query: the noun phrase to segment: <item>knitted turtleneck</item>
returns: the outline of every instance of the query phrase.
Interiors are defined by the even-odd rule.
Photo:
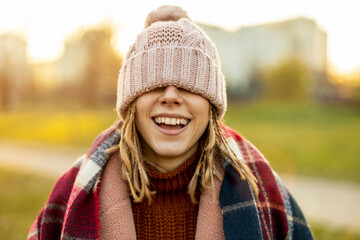
[[[192,156],[184,163],[180,167],[173,171],[168,173],[161,173],[153,169],[148,168],[148,174],[151,184],[151,190],[157,191],[150,206],[146,198],[140,203],[132,202],[132,206],[137,237],[137,239],[195,239],[196,226],[198,209],[198,204],[193,204],[187,191],[188,185],[195,171],[199,156],[197,153]],[[199,197],[199,192],[196,196]]]

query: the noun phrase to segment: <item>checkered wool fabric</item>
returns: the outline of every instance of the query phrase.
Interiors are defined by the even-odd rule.
[[[257,179],[259,188],[259,196],[254,195],[247,181],[242,181],[233,167],[224,160],[223,165],[225,173],[220,192],[219,203],[221,207],[223,227],[225,239],[275,239],[297,239],[302,240],[313,239],[311,231],[299,207],[278,176],[274,173],[261,153],[249,142],[230,128],[223,126],[228,142],[240,161],[244,161],[251,169]],[[79,240],[100,239],[99,228],[101,228],[101,223],[98,218],[99,204],[99,189],[101,189],[100,176],[110,156],[104,150],[119,143],[120,136],[117,130],[122,126],[119,122],[98,137],[87,155],[79,159],[76,164],[59,179],[53,189],[47,202],[30,229],[28,237],[29,240],[39,239],[43,240],[48,239],[75,239]],[[203,228],[207,228],[199,221],[196,226]],[[118,239],[129,239],[129,236],[118,236]],[[128,219],[130,223],[135,219]],[[211,239],[215,239],[211,236],[207,236]],[[122,189],[123,192],[129,189]]]

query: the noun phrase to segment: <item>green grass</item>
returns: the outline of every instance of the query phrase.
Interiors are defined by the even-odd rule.
[[[0,114],[0,137],[5,138],[28,140],[41,142],[75,146],[81,146],[88,147],[99,133],[109,127],[117,118],[117,116],[111,108],[107,107],[96,109],[84,109],[76,107],[47,107],[33,107],[29,109],[4,113]]]
[[[225,120],[226,124],[233,127],[251,141],[267,158],[276,171],[288,173],[349,180],[360,183],[360,149],[359,145],[360,139],[360,109],[355,109],[344,106],[327,106],[293,103],[258,103],[254,104],[242,104],[230,105]]]
[[[30,227],[48,197],[55,180],[53,180],[27,174],[20,173],[5,169],[0,169],[0,190],[1,194],[0,201],[0,239],[5,240],[18,240],[26,239],[27,234]]]
[[[289,102],[256,102],[252,103],[244,103],[230,104],[224,120],[226,124],[240,132],[256,146],[265,156],[276,171],[294,174],[308,175],[333,179],[346,179],[360,184],[360,110],[346,106],[329,106]],[[114,122],[118,118],[110,106],[91,110],[86,110],[73,106],[61,107],[48,106],[4,113],[0,113],[0,137],[32,140],[43,142],[88,147],[96,136]]]
[[[0,190],[1,194],[0,203],[0,240],[21,240],[26,239],[27,234],[30,227],[47,198],[55,181],[55,180],[13,171],[14,170],[0,169]],[[346,230],[334,230],[326,228],[326,226],[316,225],[310,223],[316,239],[321,240],[355,240],[360,239],[360,236]]]
[[[356,233],[355,234],[352,230],[340,229],[330,229],[323,225],[319,225],[312,224],[312,226],[311,227],[316,240],[360,240],[360,235]]]

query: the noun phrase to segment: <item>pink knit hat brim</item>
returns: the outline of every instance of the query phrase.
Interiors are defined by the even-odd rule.
[[[153,48],[143,51],[128,59],[124,63],[119,75],[117,98],[117,109],[121,118],[125,118],[127,109],[132,102],[143,93],[148,92],[160,87],[175,86],[200,95],[209,100],[217,109],[218,116],[221,120],[225,112],[227,106],[226,95],[226,89],[224,77],[219,67],[213,60],[213,59],[198,49],[174,46],[170,47],[165,46]]]

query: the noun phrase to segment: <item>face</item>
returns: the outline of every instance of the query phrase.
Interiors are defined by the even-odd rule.
[[[155,161],[165,160],[170,164],[179,165],[196,152],[199,139],[206,129],[209,119],[209,104],[208,100],[199,95],[171,86],[160,88],[144,94],[137,98],[136,103],[136,126],[143,140],[144,150],[146,156],[151,158]]]

